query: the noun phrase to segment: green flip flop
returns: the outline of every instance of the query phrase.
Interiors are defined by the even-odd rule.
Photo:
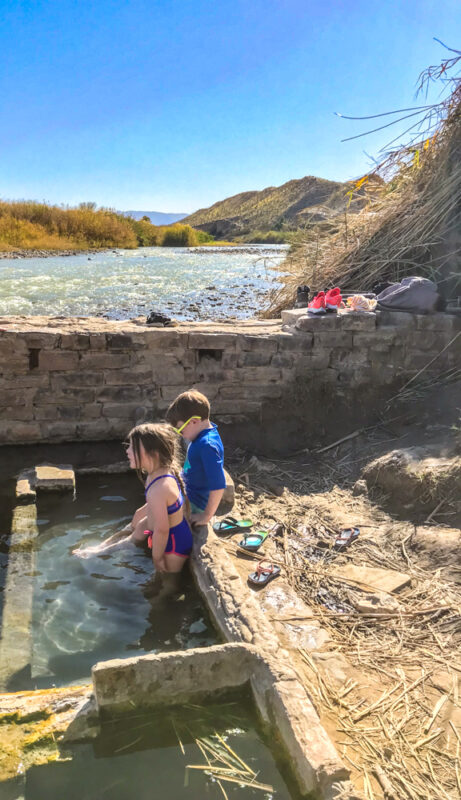
[[[256,552],[266,539],[268,535],[268,532],[263,530],[259,530],[257,531],[253,531],[244,535],[243,539],[239,543],[239,547],[252,552]]]
[[[238,520],[231,516],[226,516],[221,520],[213,524],[213,530],[217,533],[233,533],[247,530],[252,528],[253,523],[250,519]]]

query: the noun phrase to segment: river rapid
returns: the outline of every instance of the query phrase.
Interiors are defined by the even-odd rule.
[[[253,317],[264,305],[268,292],[277,287],[279,274],[274,268],[286,257],[288,245],[245,245],[231,248],[145,248],[43,258],[1,259],[0,264],[0,316],[28,315],[99,316],[111,319],[127,319],[146,315],[153,310],[162,312],[178,320],[245,318]]]

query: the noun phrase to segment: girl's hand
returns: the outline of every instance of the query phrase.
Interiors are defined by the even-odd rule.
[[[166,572],[167,570],[166,563],[164,558],[163,556],[159,559],[153,559],[153,562],[156,572]]]

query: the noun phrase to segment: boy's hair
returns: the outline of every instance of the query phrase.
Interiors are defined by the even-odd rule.
[[[208,420],[210,415],[210,404],[206,396],[197,390],[190,390],[180,394],[170,405],[166,413],[166,419],[171,425],[176,426],[179,421],[186,422],[191,416],[199,416],[201,420]]]

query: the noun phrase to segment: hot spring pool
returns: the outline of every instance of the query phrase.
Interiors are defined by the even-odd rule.
[[[134,796],[139,800],[185,800],[222,799],[297,800],[298,796],[293,788],[289,789],[264,738],[258,730],[248,698],[240,698],[238,702],[224,702],[219,705],[200,707],[191,705],[105,723],[101,734],[93,743],[74,746],[61,754],[68,760],[30,768],[18,781],[21,785],[20,793],[24,800],[87,800],[100,800],[107,797],[113,800],[128,800]],[[3,795],[0,782],[0,800],[13,795]]]
[[[81,544],[95,544],[126,525],[136,508],[143,504],[143,487],[133,474],[78,477],[76,500],[69,495],[40,495],[38,502],[38,534],[32,558],[32,616],[30,628],[30,669],[9,677],[7,685],[0,686],[0,690],[46,687],[89,679],[92,665],[98,661],[150,652],[185,649],[215,644],[217,637],[187,567],[180,576],[155,576],[150,552],[133,546],[83,559],[72,554],[72,550]]]

